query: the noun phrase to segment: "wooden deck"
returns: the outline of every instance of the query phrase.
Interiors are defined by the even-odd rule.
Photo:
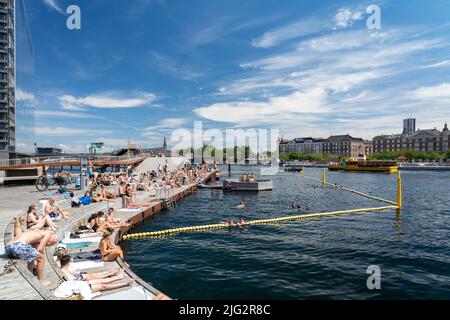
[[[51,292],[63,282],[61,272],[52,259],[54,248],[46,248],[47,258],[45,269],[45,277],[51,281],[51,286],[45,287],[27,270],[25,262],[18,260],[12,260],[3,255],[4,244],[12,238],[12,219],[16,216],[25,214],[28,205],[37,202],[43,198],[41,192],[35,191],[34,187],[1,188],[0,195],[0,300],[41,300],[56,299]],[[62,240],[65,231],[74,229],[79,219],[85,219],[91,214],[100,210],[107,210],[109,206],[115,207],[115,216],[123,221],[130,221],[132,225],[128,228],[121,228],[112,235],[117,244],[120,240],[121,236],[127,232],[129,228],[137,225],[150,216],[163,210],[166,204],[178,201],[197,189],[197,183],[175,189],[163,200],[152,197],[153,192],[142,192],[137,194],[134,203],[148,205],[136,210],[122,210],[121,198],[112,203],[104,202],[74,209],[70,208],[69,202],[61,197],[57,198],[57,204],[63,207],[72,214],[69,219],[59,226],[57,234]],[[137,280],[133,287],[144,288],[155,296],[160,292],[135,275],[125,262],[119,259],[115,262],[105,264],[101,267],[82,271],[94,272],[103,271],[117,265],[124,269],[127,276]],[[96,299],[114,299],[119,293],[121,299],[125,299],[129,288],[107,291]],[[204,183],[216,175],[212,172],[200,183]]]

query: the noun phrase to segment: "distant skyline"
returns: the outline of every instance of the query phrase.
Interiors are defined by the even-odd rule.
[[[449,1],[334,1],[264,0],[236,1],[94,0],[27,0],[26,4],[35,55],[35,92],[27,92],[18,85],[19,99],[32,101],[36,108],[36,140],[39,146],[54,146],[60,143],[65,150],[84,151],[85,145],[99,140],[108,145],[126,145],[129,137],[134,143],[150,146],[161,146],[164,136],[170,139],[171,131],[178,128],[192,129],[195,121],[202,121],[205,129],[246,128],[278,128],[281,136],[289,139],[304,136],[322,137],[344,134],[370,139],[377,135],[401,132],[403,118],[417,118],[417,128],[441,128],[450,120],[450,23],[448,19]],[[66,7],[74,4],[81,8],[82,30],[66,29]],[[366,7],[373,3],[381,8],[381,30],[368,30]]]

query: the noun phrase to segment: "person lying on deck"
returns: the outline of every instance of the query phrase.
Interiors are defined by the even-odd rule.
[[[60,258],[61,271],[64,275],[68,281],[86,281],[89,285],[93,293],[94,292],[112,290],[128,286],[134,283],[134,280],[130,278],[128,279],[124,279],[124,273],[119,267],[113,268],[109,270],[104,272],[92,273],[86,273],[78,271],[72,271],[70,267],[72,260],[70,255],[65,255]]]
[[[101,253],[102,260],[106,262],[115,261],[119,256],[122,260],[123,258],[123,252],[121,248],[115,245],[112,241],[111,237],[111,233],[107,231],[105,231],[99,245],[99,249]]]
[[[15,228],[15,233],[14,237],[5,247],[6,255],[10,258],[18,258],[23,260],[28,263],[28,269],[32,273],[36,265],[37,277],[38,279],[44,286],[50,283],[44,279],[45,255],[44,251],[46,246],[52,246],[58,243],[58,237],[49,231],[45,230],[31,230],[24,232],[20,229]]]
[[[27,229],[35,230],[39,230],[43,229],[47,227],[48,228],[52,231],[56,231],[57,230],[57,226],[56,225],[51,219],[49,215],[44,215],[46,216],[40,217],[36,212],[36,205],[31,205],[28,210],[27,213]]]
[[[55,204],[56,202],[55,198],[51,197],[47,202],[44,207],[44,213],[45,215],[49,215],[52,220],[59,219],[62,217],[63,219],[67,219],[67,215],[61,210],[61,208],[56,206]]]

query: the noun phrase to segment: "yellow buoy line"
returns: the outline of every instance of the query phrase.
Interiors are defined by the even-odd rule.
[[[397,206],[401,208],[401,179],[399,174],[399,192],[400,196],[397,197],[400,199],[400,203],[399,200],[396,202],[398,203],[383,198],[370,195],[359,191],[344,187],[343,186],[341,190],[343,190],[351,192],[360,195],[364,197],[383,202],[393,205]],[[318,179],[311,177],[305,176],[303,170],[302,173],[302,177],[306,178],[307,179],[313,180],[322,184],[334,187],[334,184],[333,184],[326,182],[326,178],[325,171],[324,169],[322,181]]]
[[[397,203],[392,201],[377,197],[355,190],[344,187],[341,189],[369,198],[391,204],[390,206],[386,206],[373,208],[368,208],[345,210],[330,212],[316,213],[282,217],[280,218],[256,220],[247,222],[246,225],[269,224],[300,220],[317,218],[341,215],[388,210],[389,209],[402,209],[402,196],[401,177],[399,172],[398,174],[398,180]],[[161,237],[181,233],[228,228],[230,227],[225,224],[212,224],[210,225],[197,226],[178,228],[151,232],[130,234],[124,235],[121,240],[127,240],[151,237]],[[324,185],[335,186],[332,184],[326,182],[326,175],[325,168],[323,171],[322,180],[310,177],[304,176],[304,169],[302,167],[301,176],[315,181]]]
[[[385,207],[368,208],[345,210],[330,212],[316,213],[282,217],[280,218],[256,220],[246,222],[246,225],[271,224],[276,223],[317,218],[341,215],[380,211],[397,208],[397,206],[383,206]],[[229,226],[222,224],[210,224],[212,225],[207,225],[187,227],[171,229],[159,231],[123,235],[122,240],[129,240],[142,238],[167,236],[180,233],[185,233],[190,232],[229,228]]]

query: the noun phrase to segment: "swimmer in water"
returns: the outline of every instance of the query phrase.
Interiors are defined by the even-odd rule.
[[[226,221],[222,221],[221,223],[231,228],[231,227],[236,226],[238,225],[236,224],[235,224],[233,220],[224,220]]]
[[[241,201],[238,206],[239,210],[240,209],[246,208],[246,207],[245,203]]]
[[[239,227],[241,228],[246,225],[246,223],[244,219],[242,218],[240,218],[240,220],[238,224]]]
[[[300,205],[295,202],[293,202],[291,207],[293,208],[291,209],[300,210],[302,209]]]

